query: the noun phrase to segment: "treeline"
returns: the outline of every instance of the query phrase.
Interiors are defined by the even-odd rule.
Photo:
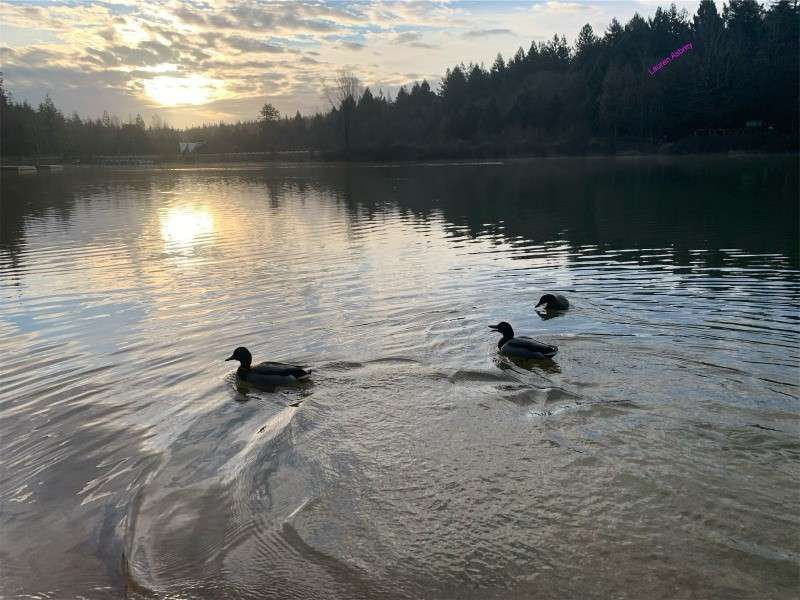
[[[222,123],[178,130],[156,122],[147,126],[139,115],[123,123],[107,114],[95,120],[63,115],[47,97],[37,108],[10,100],[0,84],[1,136],[3,156],[53,154],[86,159],[98,155],[129,154],[175,155],[179,141],[202,141],[205,153],[268,152],[287,150],[315,150],[332,157],[389,159],[533,153],[603,153],[631,149],[683,152],[739,149],[796,150],[798,134],[800,15],[798,0],[779,0],[766,7],[753,0],[728,0],[720,15],[713,0],[702,0],[695,16],[679,10],[658,8],[650,20],[636,14],[625,26],[614,20],[600,37],[586,24],[571,48],[563,36],[519,50],[507,61],[499,54],[491,66],[463,63],[447,70],[437,91],[424,81],[399,90],[394,99],[361,87],[356,77],[342,72],[326,91],[331,104],[330,112],[308,116],[281,117],[273,107],[265,104],[259,119],[231,124]],[[690,42],[691,48],[652,75],[649,69]]]

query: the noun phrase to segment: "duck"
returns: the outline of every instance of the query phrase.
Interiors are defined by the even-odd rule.
[[[311,373],[311,369],[295,365],[277,362],[264,362],[252,367],[252,355],[246,347],[237,347],[226,361],[234,360],[239,361],[240,365],[237,370],[237,375],[241,380],[258,385],[270,386],[291,384],[307,379]]]
[[[558,346],[548,345],[528,337],[515,337],[514,331],[511,325],[506,322],[501,322],[496,325],[489,325],[489,328],[504,335],[498,343],[498,347],[501,354],[511,357],[524,358],[552,358],[558,351]]]
[[[543,307],[545,310],[566,311],[569,307],[569,303],[566,297],[560,294],[547,293],[541,296],[541,297],[535,308]]]

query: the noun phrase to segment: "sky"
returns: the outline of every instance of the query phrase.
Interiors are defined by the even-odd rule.
[[[205,123],[256,119],[262,105],[268,101],[286,115],[309,114],[329,109],[322,89],[342,70],[350,71],[373,90],[393,95],[400,86],[427,79],[435,89],[445,69],[461,62],[492,63],[499,51],[508,59],[521,46],[527,51],[532,41],[550,40],[554,34],[565,35],[571,45],[581,27],[588,22],[600,36],[614,16],[623,24],[636,13],[651,17],[658,5],[668,7],[668,0],[394,1],[390,0],[265,2],[214,0],[122,0],[86,1],[0,0],[0,68],[12,98],[38,104],[47,93],[66,114],[97,117],[105,110],[125,121],[139,112],[149,124],[154,116],[178,128]],[[675,4],[693,16],[700,0],[675,0]]]

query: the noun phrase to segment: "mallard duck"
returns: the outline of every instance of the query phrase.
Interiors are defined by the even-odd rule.
[[[560,294],[554,294],[548,293],[541,296],[541,297],[535,308],[543,307],[546,310],[563,311],[569,309],[569,303],[566,297]]]
[[[237,375],[241,380],[259,385],[270,386],[291,384],[306,379],[312,371],[300,366],[276,362],[264,362],[251,367],[252,356],[246,347],[238,347],[226,361],[235,360],[239,361],[240,365],[237,370]]]
[[[506,322],[501,322],[496,325],[490,325],[489,328],[495,331],[500,332],[503,336],[498,343],[500,353],[511,357],[526,358],[549,358],[555,355],[559,349],[556,346],[548,345],[527,337],[515,337],[512,326]]]

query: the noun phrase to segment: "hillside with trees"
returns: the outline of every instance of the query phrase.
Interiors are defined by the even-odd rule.
[[[268,103],[252,121],[213,124],[179,130],[154,120],[149,127],[139,115],[124,122],[107,113],[95,120],[63,115],[48,97],[37,107],[14,101],[0,83],[0,137],[2,157],[55,155],[87,161],[98,155],[151,154],[174,158],[178,142],[203,140],[205,153],[313,151],[324,157],[355,159],[413,159],[482,156],[615,153],[624,151],[713,152],[733,150],[796,151],[798,146],[800,7],[797,0],[779,0],[765,7],[754,0],[728,0],[720,14],[713,0],[702,0],[694,16],[674,8],[658,8],[650,19],[636,15],[624,26],[615,20],[599,35],[587,24],[580,31],[572,48],[563,36],[519,49],[508,61],[499,54],[489,68],[481,64],[458,64],[447,70],[436,90],[426,80],[400,89],[393,98],[363,87],[354,75],[342,72],[325,90],[331,109],[322,115],[283,117]],[[693,47],[652,76],[648,69],[689,42]]]

